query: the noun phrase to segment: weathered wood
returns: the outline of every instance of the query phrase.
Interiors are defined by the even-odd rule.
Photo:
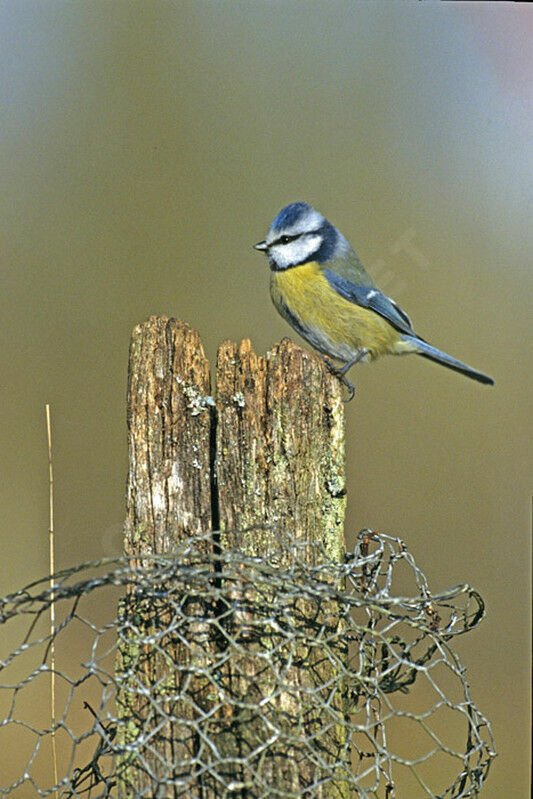
[[[216,405],[217,412],[216,469],[221,550],[234,548],[252,556],[268,556],[281,569],[290,569],[295,560],[312,567],[324,562],[325,554],[337,562],[344,557],[345,476],[344,471],[344,415],[340,386],[316,355],[305,352],[286,339],[261,358],[254,353],[247,339],[238,345],[225,341],[218,351]],[[253,579],[242,585],[241,598],[232,585],[232,599],[253,610],[280,606],[280,620],[265,621],[252,645],[238,647],[220,674],[220,682],[240,698],[240,705],[226,709],[226,724],[215,743],[235,763],[232,773],[233,783],[245,786],[252,797],[255,785],[266,784],[288,796],[301,796],[307,787],[315,797],[345,797],[341,778],[336,784],[323,778],[347,764],[345,727],[329,724],[325,707],[331,707],[331,717],[343,719],[345,700],[340,690],[330,696],[336,667],[313,638],[336,631],[341,623],[333,603],[325,601],[319,609],[304,598],[288,594],[281,597],[262,586],[254,596]],[[268,729],[277,730],[278,737],[260,757],[246,757],[263,744]],[[239,642],[241,629],[248,635],[249,614],[237,616],[231,634]],[[304,644],[296,645],[291,637],[279,636],[279,624],[291,624]],[[321,768],[305,748],[310,740],[327,767]],[[300,742],[294,742],[294,727],[299,728]]]
[[[217,364],[216,403],[217,414],[216,469],[220,528],[225,532],[221,540],[227,547],[234,544],[233,530],[244,530],[258,524],[266,524],[290,533],[295,540],[323,542],[330,557],[336,560],[344,558],[344,517],[346,498],[344,467],[344,415],[340,383],[326,369],[318,356],[304,351],[285,338],[264,357],[255,355],[248,339],[240,343],[224,342],[219,349]],[[252,530],[238,541],[249,554],[257,555],[270,553],[277,542],[267,531],[261,535]]]
[[[129,470],[127,486],[127,510],[125,534],[125,551],[129,554],[170,552],[188,536],[211,530],[210,434],[211,426],[209,408],[205,399],[210,393],[209,366],[198,333],[179,320],[152,316],[146,323],[136,326],[131,339],[128,376],[128,402]]]
[[[133,641],[162,633],[172,614],[159,600],[144,605],[133,592],[126,600],[124,615],[132,625],[132,636],[122,645],[117,671],[129,675],[118,698],[119,715],[129,722],[122,742],[134,744],[144,724],[163,724],[141,756],[149,771],[168,780],[156,795],[166,798],[177,795],[170,782],[188,777],[187,796],[214,799],[222,795],[261,796],[265,785],[274,785],[279,795],[298,796],[310,785],[315,797],[345,797],[344,789],[325,779],[337,765],[347,765],[341,692],[329,696],[336,669],[319,644],[314,646],[313,631],[335,632],[341,623],[331,601],[314,608],[295,591],[282,623],[295,622],[300,637],[308,636],[308,644],[295,647],[293,638],[284,643],[278,623],[266,622],[252,639],[249,635],[250,613],[260,600],[248,578],[225,585],[215,553],[232,551],[253,557],[274,555],[277,567],[288,570],[297,556],[304,565],[317,565],[327,557],[337,561],[344,557],[344,419],[340,385],[318,357],[285,340],[264,356],[255,355],[249,341],[222,344],[218,353],[215,410],[209,395],[209,369],[198,334],[179,321],[155,317],[134,329],[131,345],[128,394],[129,466],[125,551],[132,556],[168,553],[188,538],[214,530],[213,536],[200,539],[219,599],[197,605],[203,629],[194,623],[181,629],[180,636],[190,635],[186,644],[160,635],[157,649]],[[138,760],[126,760],[120,795],[132,796],[153,784]],[[264,751],[265,732],[270,737],[271,724],[279,730],[279,741]],[[258,654],[267,656],[276,649],[271,666],[258,672]],[[275,610],[277,597],[263,586],[263,600]],[[190,736],[198,720],[209,719],[200,736]],[[304,747],[295,742],[291,730],[296,724]],[[308,741],[317,747],[317,759],[308,756]],[[318,710],[322,699],[329,715],[325,721]],[[276,684],[278,669],[284,672],[283,688]],[[300,546],[291,551],[290,541]]]
[[[129,470],[127,486],[127,510],[124,545],[133,565],[141,562],[134,555],[170,553],[188,537],[211,531],[210,408],[208,401],[210,390],[209,366],[198,333],[180,321],[163,317],[153,317],[133,330],[130,348],[128,387]],[[194,760],[196,740],[192,724],[199,711],[182,700],[183,685],[198,665],[198,655],[170,633],[161,635],[169,626],[176,608],[165,596],[166,586],[161,586],[161,598],[140,594],[134,588],[122,601],[120,610],[128,636],[120,648],[117,666],[122,688],[117,697],[118,713],[128,724],[119,726],[120,743],[137,747],[134,756],[125,755],[117,766],[119,793],[121,797],[143,796],[153,774],[165,780],[180,777],[181,765]],[[205,700],[206,687],[197,681],[192,685],[199,708]],[[147,735],[147,745],[136,743],[148,724],[158,731],[156,737]],[[174,790],[170,787],[157,796],[174,797]],[[190,606],[190,613],[202,613],[204,609]],[[198,546],[210,550],[210,542],[201,541]],[[193,625],[187,632],[193,638],[198,626]],[[148,642],[153,638],[157,646]]]

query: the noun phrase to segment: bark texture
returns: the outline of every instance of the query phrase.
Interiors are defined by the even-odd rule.
[[[209,366],[198,333],[179,320],[152,316],[147,322],[136,326],[132,334],[129,359],[127,411],[129,456],[125,550],[127,554],[146,553],[164,554],[171,551],[188,536],[210,531],[211,526],[210,437],[211,425],[209,404],[210,384]]]
[[[222,343],[217,358],[216,407],[210,397],[209,368],[198,334],[178,320],[154,317],[134,329],[130,351],[128,398],[129,464],[125,550],[130,556],[167,553],[192,537],[215,531],[198,543],[212,567],[218,598],[216,606],[198,600],[193,617],[201,620],[181,629],[180,638],[160,636],[173,613],[163,602],[143,604],[137,595],[125,598],[124,617],[135,620],[132,637],[123,644],[117,670],[128,676],[118,701],[122,717],[128,720],[126,743],[132,744],[154,719],[154,691],[164,724],[141,758],[125,760],[122,796],[140,794],[150,785],[151,773],[171,778],[158,797],[188,796],[209,799],[225,795],[264,796],[265,786],[273,785],[280,796],[299,796],[311,785],[314,797],[346,796],[341,786],[320,778],[320,763],[347,765],[341,692],[328,699],[336,669],[320,645],[313,645],[312,631],[337,631],[340,623],[331,601],[316,609],[305,598],[291,597],[291,608],[282,607],[284,624],[295,624],[304,644],[281,640],[274,595],[258,595],[249,574],[241,583],[227,580],[223,570],[217,572],[217,553],[234,551],[244,556],[272,558],[277,568],[290,570],[296,557],[307,566],[317,565],[327,556],[336,562],[344,557],[344,420],[340,386],[318,357],[284,340],[263,357],[255,355],[248,340]],[[267,730],[278,729],[278,740],[264,748],[265,723]],[[275,608],[258,626],[253,614],[262,607]],[[321,691],[330,716],[325,720],[317,710]],[[188,782],[185,793],[170,786],[172,779]],[[150,635],[159,636],[157,649],[149,645]],[[293,737],[294,728],[305,743],[303,749]],[[197,734],[206,716],[210,723]]]
[[[276,530],[287,531],[296,541],[323,542],[330,557],[336,560],[344,557],[345,476],[344,471],[344,414],[339,383],[325,368],[322,360],[285,339],[264,357],[254,354],[249,339],[240,343],[224,342],[218,351],[216,386],[217,431],[216,440],[216,470],[220,527],[223,532],[222,541],[227,547],[236,544],[232,531],[244,530],[258,524],[268,525],[262,536],[252,529],[248,535],[239,535],[239,543],[251,555],[269,554],[276,542]],[[273,528],[273,537],[268,534],[268,526]]]
[[[208,533],[211,529],[211,484],[210,451],[211,419],[209,366],[198,333],[180,320],[153,317],[134,328],[130,345],[127,406],[129,466],[124,547],[134,566],[147,563],[134,555],[169,554],[190,537]],[[206,700],[207,685],[197,682],[194,686],[196,703],[184,701],[185,685],[191,673],[204,667],[208,653],[192,649],[173,633],[176,603],[171,586],[163,584],[144,592],[134,587],[121,602],[120,612],[126,633],[119,652],[117,671],[121,676],[122,689],[117,697],[118,713],[127,723],[119,726],[120,743],[133,748],[117,764],[120,797],[144,796],[154,781],[179,780],[183,770],[195,755],[197,744],[194,722]],[[201,637],[203,632],[195,622],[184,625],[183,633],[192,639]],[[188,617],[201,617],[203,610],[200,603],[188,604]],[[198,542],[198,549],[211,552],[211,541],[204,538]],[[174,788],[157,791],[157,797],[175,797]]]
[[[345,476],[344,471],[344,418],[340,387],[319,358],[284,340],[264,357],[254,354],[249,339],[237,344],[224,341],[218,352],[216,386],[217,433],[216,438],[216,471],[221,550],[233,548],[255,557],[265,557],[289,573],[295,561],[305,568],[319,565],[327,557],[337,562],[344,557]],[[333,603],[325,601],[319,606],[303,597],[295,596],[288,576],[286,594],[277,595],[262,584],[255,589],[252,580],[232,590],[232,599],[261,617],[260,609],[267,608],[265,621],[247,647],[239,646],[221,671],[220,682],[242,700],[232,708],[218,747],[235,758],[233,782],[258,790],[257,785],[275,786],[294,798],[310,791],[314,797],[344,797],[341,771],[347,765],[345,729],[333,721],[343,717],[345,697],[341,691],[331,692],[336,667],[329,658],[322,641],[337,633],[341,623]],[[279,737],[260,758],[250,758],[248,754],[261,748],[265,726],[276,730]],[[232,634],[237,642],[248,633],[252,620],[246,615],[237,618]],[[338,780],[322,780],[326,771],[316,765],[321,758],[330,766],[339,763]],[[301,643],[296,644],[292,636],[279,636],[279,623],[288,625]],[[312,740],[316,757],[310,757],[306,746]],[[299,741],[290,733],[297,728]],[[271,610],[279,606],[279,616]]]

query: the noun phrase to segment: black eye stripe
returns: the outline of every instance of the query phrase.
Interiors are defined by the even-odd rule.
[[[272,241],[272,245],[283,244],[287,244],[295,240],[300,237],[301,233],[296,235],[285,235],[281,236],[273,242]]]
[[[283,235],[269,244],[270,247],[275,246],[279,244],[287,244],[305,235],[315,235],[321,232],[318,230],[314,230],[310,231],[304,231],[300,233],[292,235]]]

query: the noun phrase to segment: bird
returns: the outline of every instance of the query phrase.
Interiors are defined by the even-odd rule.
[[[314,348],[322,354],[330,371],[338,377],[349,391],[348,401],[354,397],[355,388],[345,375],[359,361],[371,361],[385,354],[401,355],[414,353],[458,372],[483,384],[495,384],[493,379],[429,344],[415,332],[409,318],[396,302],[381,292],[374,284],[348,240],[319,212],[305,202],[293,202],[280,210],[270,225],[265,239],[255,244],[255,249],[265,254],[271,270],[270,291],[274,305],[283,318]],[[341,362],[342,367],[335,366],[329,358]]]

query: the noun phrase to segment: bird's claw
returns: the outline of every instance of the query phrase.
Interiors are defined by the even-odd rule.
[[[330,373],[336,377],[341,383],[344,386],[348,389],[348,397],[343,401],[346,403],[351,401],[355,394],[355,386],[346,378],[346,369],[336,367],[328,358],[324,357],[324,362]]]

